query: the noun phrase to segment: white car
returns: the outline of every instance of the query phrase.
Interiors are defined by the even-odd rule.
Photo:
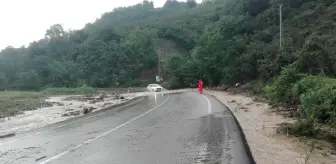
[[[151,92],[158,92],[162,91],[163,88],[158,84],[150,84],[147,86],[147,90]]]

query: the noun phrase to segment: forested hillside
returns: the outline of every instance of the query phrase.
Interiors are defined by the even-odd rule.
[[[141,21],[150,20],[190,9],[187,3],[180,3],[175,1],[167,2],[163,8],[155,9],[152,2],[144,1],[144,3],[125,8],[117,8],[110,12],[106,13],[94,23],[86,25],[84,29],[72,31],[65,31],[61,25],[57,24],[50,27],[46,32],[45,37],[32,43],[28,47],[16,48],[8,47],[0,52],[0,89],[10,89],[39,90],[48,87],[74,87],[83,85],[87,85],[95,87],[128,86],[139,85],[140,81],[139,76],[143,71],[148,71],[155,72],[157,65],[156,43],[158,36],[156,29],[152,28],[147,25],[140,25]],[[156,80],[154,75],[151,79]]]
[[[179,2],[175,0],[168,0],[162,8],[154,8],[153,3],[148,1],[129,7],[116,9],[105,14],[95,22],[87,25],[84,29],[72,31],[65,31],[61,25],[53,25],[46,32],[45,37],[38,41],[31,43],[29,47],[15,48],[8,47],[0,53],[0,89],[26,89],[37,90],[47,87],[72,87],[86,85],[97,87],[126,86],[137,86],[144,82],[140,77],[147,72],[154,75],[158,69],[158,56],[164,56],[164,60],[161,68],[165,83],[169,88],[179,88],[193,86],[197,79],[203,79],[206,86],[228,85],[256,81],[261,92],[263,87],[268,99],[273,103],[283,103],[300,107],[301,116],[309,119],[309,126],[313,126],[317,122],[336,125],[336,46],[336,2],[332,0],[205,0],[201,5],[192,0],[185,2]],[[180,51],[169,51],[162,55],[162,41],[174,43]],[[279,11],[280,4],[282,4],[283,22],[283,42],[280,48]]]

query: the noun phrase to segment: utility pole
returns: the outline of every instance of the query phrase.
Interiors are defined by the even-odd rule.
[[[160,56],[162,55],[158,54],[158,70],[159,82],[161,82],[160,78],[161,80],[161,63]]]
[[[157,64],[158,68],[158,74],[156,76],[156,82],[160,83],[161,81],[161,61],[160,57],[162,52],[161,53],[159,49],[157,52],[158,58],[158,66]]]
[[[279,12],[280,22],[280,49],[282,49],[282,44],[283,32],[282,23],[283,25],[282,20],[282,4],[280,4],[279,9],[280,14]]]

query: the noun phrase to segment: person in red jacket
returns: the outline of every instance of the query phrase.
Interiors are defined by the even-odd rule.
[[[199,93],[202,94],[203,87],[203,83],[202,80],[198,80],[197,84]]]

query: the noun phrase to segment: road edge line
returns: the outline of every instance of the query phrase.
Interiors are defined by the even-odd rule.
[[[250,147],[246,138],[246,136],[238,120],[230,108],[223,102],[218,99],[213,95],[209,94],[206,94],[212,97],[218,101],[218,102],[222,104],[226,107],[227,107],[230,113],[233,117],[236,123],[240,134],[242,138],[244,147],[247,155],[251,162],[250,164],[256,164],[255,160]]]
[[[212,113],[211,107],[212,109],[211,105],[211,102],[210,101],[207,97],[202,94],[201,94],[206,100],[208,104],[208,114]]]

